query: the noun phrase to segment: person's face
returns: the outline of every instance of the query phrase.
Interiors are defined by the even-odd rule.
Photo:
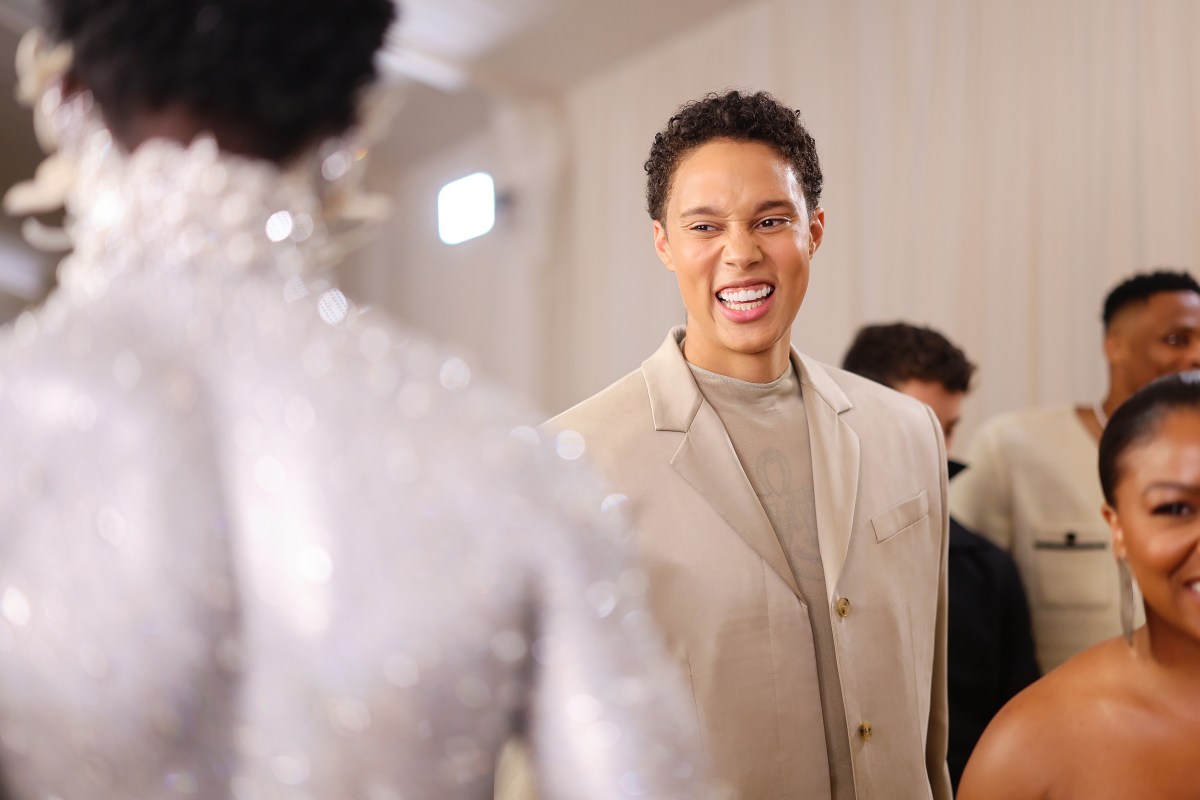
[[[910,379],[894,387],[897,391],[920,400],[931,408],[942,427],[946,448],[950,448],[953,435],[961,416],[961,407],[966,392],[948,390],[942,383],[915,379]]]
[[[1115,509],[1106,505],[1103,511],[1112,529],[1115,555],[1125,558],[1145,598],[1148,613],[1193,640],[1200,641],[1200,409],[1170,411],[1150,439],[1127,450],[1122,459],[1123,474],[1114,490]]]
[[[1111,365],[1114,383],[1132,394],[1158,377],[1200,367],[1200,295],[1190,291],[1172,291],[1157,293],[1122,310],[1112,322],[1105,343],[1106,354]]]
[[[820,208],[809,214],[795,169],[773,148],[762,143],[715,139],[691,151],[678,163],[668,198],[663,221],[654,223],[655,249],[666,268],[675,273],[687,312],[686,355],[691,362],[720,374],[735,374],[748,360],[777,361],[781,354],[786,365],[791,326],[804,298],[809,280],[810,260],[822,240],[824,215]]]

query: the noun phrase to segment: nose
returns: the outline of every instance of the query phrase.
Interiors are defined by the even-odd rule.
[[[756,238],[751,231],[736,226],[731,228],[727,231],[723,255],[725,261],[728,265],[740,268],[746,268],[758,263],[761,259],[761,252]]]
[[[1195,370],[1200,369],[1200,337],[1193,337],[1187,352],[1184,370]]]

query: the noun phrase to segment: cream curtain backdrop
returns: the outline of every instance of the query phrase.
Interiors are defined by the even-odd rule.
[[[416,164],[398,164],[384,141],[369,160],[368,188],[389,195],[393,213],[370,246],[353,255],[342,268],[342,282],[357,301],[386,309],[411,326],[463,347],[472,357],[471,363],[519,390],[545,408],[551,378],[551,332],[545,305],[560,292],[559,252],[561,248],[565,158],[561,101],[555,98],[506,94],[494,98],[491,129],[486,135],[476,135]],[[499,196],[496,227],[485,236],[452,246],[444,245],[438,237],[437,192],[446,183],[477,171],[492,173]],[[421,124],[401,114],[396,124]]]
[[[1104,384],[1098,315],[1103,294],[1121,276],[1156,265],[1200,267],[1200,4],[1191,0],[842,0],[759,0],[712,19],[691,21],[678,37],[534,107],[561,109],[564,156],[558,180],[539,179],[531,197],[514,192],[516,210],[495,233],[459,250],[421,244],[435,188],[471,168],[505,169],[501,146],[477,142],[458,147],[395,182],[401,215],[366,259],[395,273],[380,301],[404,314],[436,285],[460,287],[453,313],[415,315],[427,327],[476,351],[480,361],[557,412],[639,365],[683,314],[672,277],[656,260],[642,195],[643,163],[654,133],[680,102],[729,87],[764,88],[801,110],[818,143],[826,178],[827,231],[794,335],[801,350],[836,364],[858,325],[900,319],[937,326],[983,366],[958,449],[987,415],[1025,405],[1097,398]],[[538,225],[530,220],[539,208],[553,212]],[[541,248],[531,246],[529,236],[551,236]],[[514,255],[515,251],[536,253],[533,265]]]

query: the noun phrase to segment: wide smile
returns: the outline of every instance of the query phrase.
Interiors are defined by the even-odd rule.
[[[753,322],[765,316],[769,311],[773,303],[775,286],[765,282],[733,286],[727,286],[715,292],[715,298],[722,315],[730,321],[737,323]]]
[[[775,290],[773,286],[764,283],[755,286],[739,288],[728,288],[720,290],[716,294],[718,301],[727,308],[737,311],[748,311],[763,305]]]

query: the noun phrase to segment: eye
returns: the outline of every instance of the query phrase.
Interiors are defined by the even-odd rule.
[[[759,227],[770,229],[781,227],[786,225],[791,222],[790,218],[784,217],[769,217],[759,222]]]
[[[1195,510],[1192,504],[1184,501],[1173,501],[1175,502],[1162,503],[1155,506],[1152,510],[1152,514],[1158,516],[1184,516],[1191,515]]]
[[[689,230],[696,232],[705,233],[714,232],[717,230],[715,226],[707,223],[697,223],[689,227]]]
[[[1173,347],[1186,347],[1189,345],[1190,337],[1185,333],[1170,333],[1164,339],[1165,343]]]

